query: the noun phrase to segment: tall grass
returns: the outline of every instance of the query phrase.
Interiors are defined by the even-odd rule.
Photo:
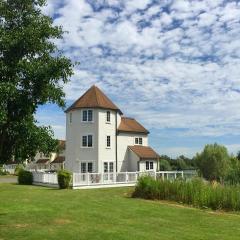
[[[210,208],[214,210],[227,210],[240,211],[240,186],[226,186],[218,184],[217,183],[213,184],[206,182],[201,179],[193,179],[190,181],[179,180],[171,181],[158,179],[156,180],[149,176],[145,176],[140,178],[133,193],[133,197],[137,197],[147,199],[168,200],[191,205],[196,207],[205,208]]]

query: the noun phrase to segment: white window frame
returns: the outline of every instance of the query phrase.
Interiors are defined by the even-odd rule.
[[[141,145],[142,147],[143,143],[143,137],[135,137],[134,140],[134,145]],[[140,140],[141,138],[141,142],[140,144]],[[137,139],[137,144],[136,142]]]
[[[106,173],[113,173],[114,171],[114,162],[112,161],[108,161],[110,162],[106,161],[104,162],[103,163],[103,172]],[[110,164],[112,164],[112,171],[110,171]],[[105,171],[105,165],[107,165],[107,171]]]
[[[90,133],[88,134],[81,135],[81,148],[94,148],[94,134]],[[91,136],[92,136],[92,146],[88,146],[88,137]],[[83,146],[83,137],[86,136],[87,138],[87,146]]]
[[[84,174],[87,173],[94,173],[94,161],[80,161],[79,165],[80,163],[80,173]],[[86,167],[86,172],[83,173],[82,170],[82,164],[87,164],[85,165]],[[91,163],[92,165],[92,172],[89,172],[88,164]]]
[[[93,109],[82,109],[81,112],[81,122],[86,123],[93,123],[94,121],[94,113]],[[83,119],[83,114],[86,110],[87,114],[87,119],[85,122]],[[88,119],[89,115],[88,114],[89,111],[92,111],[92,119],[90,122]]]
[[[146,171],[151,171],[154,170],[154,161],[151,161],[149,160],[149,161],[145,161],[145,169],[146,169]],[[152,168],[151,168],[151,164],[152,164]],[[147,167],[147,166],[149,166]],[[148,169],[147,169],[148,168]]]
[[[106,111],[106,123],[109,124],[111,123],[111,111]],[[108,119],[108,113],[109,115],[109,122]]]
[[[112,146],[111,141],[111,135],[106,135],[106,147],[107,149],[111,149],[111,144]],[[108,146],[108,137],[110,137],[110,146]]]

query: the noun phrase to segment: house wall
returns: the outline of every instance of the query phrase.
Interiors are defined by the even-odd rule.
[[[93,162],[94,166],[93,171],[99,172],[98,165],[98,127],[99,129],[98,121],[99,109],[93,109],[93,122],[82,122],[82,109],[78,109],[68,112],[66,115],[66,163],[65,165],[68,170],[75,172],[80,172],[80,161],[84,161],[88,162],[89,161]],[[82,136],[86,134],[93,134],[93,148],[86,148],[82,147]],[[70,123],[70,113],[72,113],[72,123]]]
[[[99,172],[103,172],[103,163],[106,162],[113,162],[114,164],[114,168],[115,170],[116,156],[116,112],[114,111],[99,109],[98,114],[98,121],[99,119],[98,126],[98,166]],[[111,148],[107,147],[107,136],[110,136],[111,140]],[[106,122],[106,119],[107,111],[110,111],[110,123]]]
[[[135,145],[135,137],[142,137],[143,141],[143,146],[148,146],[148,136],[146,135],[130,133],[119,133],[117,137],[117,158],[118,164],[117,171],[120,172],[130,171],[130,166],[128,166],[130,161],[131,161],[129,158],[128,146],[132,146]]]
[[[128,165],[128,171],[130,172],[134,172],[139,171],[139,163],[140,159],[132,150],[128,149],[128,155],[129,159],[128,162],[129,160]]]

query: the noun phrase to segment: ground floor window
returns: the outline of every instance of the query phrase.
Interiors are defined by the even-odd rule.
[[[114,166],[113,162],[104,162],[104,173],[113,172],[114,172]]]
[[[146,170],[153,170],[154,169],[154,165],[153,161],[146,161]]]
[[[81,173],[92,173],[93,171],[93,162],[81,162]]]

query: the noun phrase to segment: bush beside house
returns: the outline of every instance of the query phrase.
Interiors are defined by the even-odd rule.
[[[31,172],[21,169],[18,173],[18,183],[24,185],[32,185],[33,181],[33,174]]]
[[[66,170],[60,170],[58,173],[58,184],[60,189],[66,189],[70,187],[71,177],[72,176],[70,172]]]

